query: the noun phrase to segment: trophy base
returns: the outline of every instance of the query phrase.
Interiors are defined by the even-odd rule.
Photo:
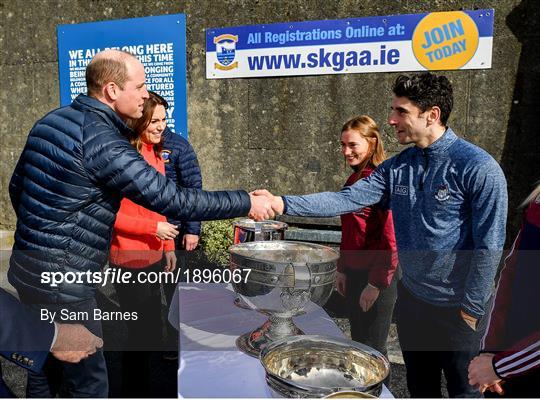
[[[279,339],[294,335],[304,335],[304,332],[293,323],[292,318],[279,318],[279,321],[272,317],[260,327],[249,333],[244,334],[237,338],[236,343],[238,349],[244,353],[253,357],[258,358],[262,350],[270,343]]]

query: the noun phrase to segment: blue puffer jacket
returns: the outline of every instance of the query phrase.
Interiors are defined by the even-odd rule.
[[[174,181],[179,185],[186,188],[202,188],[202,177],[197,157],[191,145],[186,139],[166,128],[163,134],[164,139],[163,144],[162,157],[165,163],[166,176]],[[169,222],[180,227],[181,233],[177,238],[181,240],[182,234],[187,234],[200,235],[201,223],[198,221],[180,221],[170,218]]]
[[[36,123],[30,133],[11,180],[9,190],[12,203],[18,218],[14,245],[8,275],[9,280],[26,302],[43,303],[64,303],[85,300],[94,296],[95,286],[86,276],[78,281],[53,286],[42,281],[44,272],[97,272],[106,264],[112,229],[121,198],[125,196],[140,205],[171,218],[190,220],[221,219],[247,215],[250,208],[249,195],[243,191],[206,192],[201,190],[180,188],[148,164],[123,135],[129,129],[111,108],[88,96],[80,95],[71,105],[55,110]]]

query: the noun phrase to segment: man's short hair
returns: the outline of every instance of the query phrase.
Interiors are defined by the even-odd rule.
[[[87,66],[86,71],[86,80],[88,95],[99,95],[104,85],[110,82],[115,82],[122,90],[128,78],[128,70],[126,62],[129,58],[137,58],[130,53],[119,50],[115,51],[109,51],[104,53],[105,55],[98,53]]]
[[[415,104],[424,112],[428,109],[434,106],[438,106],[441,111],[440,120],[445,127],[453,107],[453,90],[450,82],[447,77],[442,75],[438,76],[431,73],[422,73],[410,76],[402,75],[398,76],[392,88],[394,94],[398,97],[405,97]]]

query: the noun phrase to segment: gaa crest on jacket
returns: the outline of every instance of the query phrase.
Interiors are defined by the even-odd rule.
[[[170,156],[172,152],[171,150],[163,149],[161,153],[161,157],[164,163],[169,163],[170,161]]]
[[[439,201],[445,201],[449,199],[450,197],[448,186],[449,185],[442,184],[444,185],[440,185],[435,195],[435,198]]]

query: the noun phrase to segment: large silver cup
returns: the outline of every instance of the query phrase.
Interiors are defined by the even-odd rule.
[[[233,222],[234,234],[233,244],[237,244],[256,241],[260,241],[285,240],[285,232],[289,226],[286,223],[278,221],[272,220],[254,221],[253,219],[243,218]],[[235,305],[241,308],[250,309],[250,307],[243,302],[240,296],[237,296],[234,300]]]
[[[286,338],[268,345],[261,353],[260,360],[266,372],[266,380],[273,397],[311,398],[328,397],[340,397],[340,393],[346,398],[363,397],[378,397],[382,390],[382,383],[388,375],[390,368],[390,364],[387,358],[377,351],[363,344],[346,339],[315,335],[306,335]]]
[[[293,323],[292,317],[308,312],[316,305],[323,305],[329,298],[333,289],[338,256],[337,252],[328,247],[310,243],[281,241],[243,243],[230,247],[230,269],[251,270],[249,275],[239,283],[234,283],[233,288],[249,307],[268,316],[268,320],[259,328],[238,338],[237,346],[244,352],[257,358],[261,350],[270,342],[293,335],[300,335],[304,333]]]

